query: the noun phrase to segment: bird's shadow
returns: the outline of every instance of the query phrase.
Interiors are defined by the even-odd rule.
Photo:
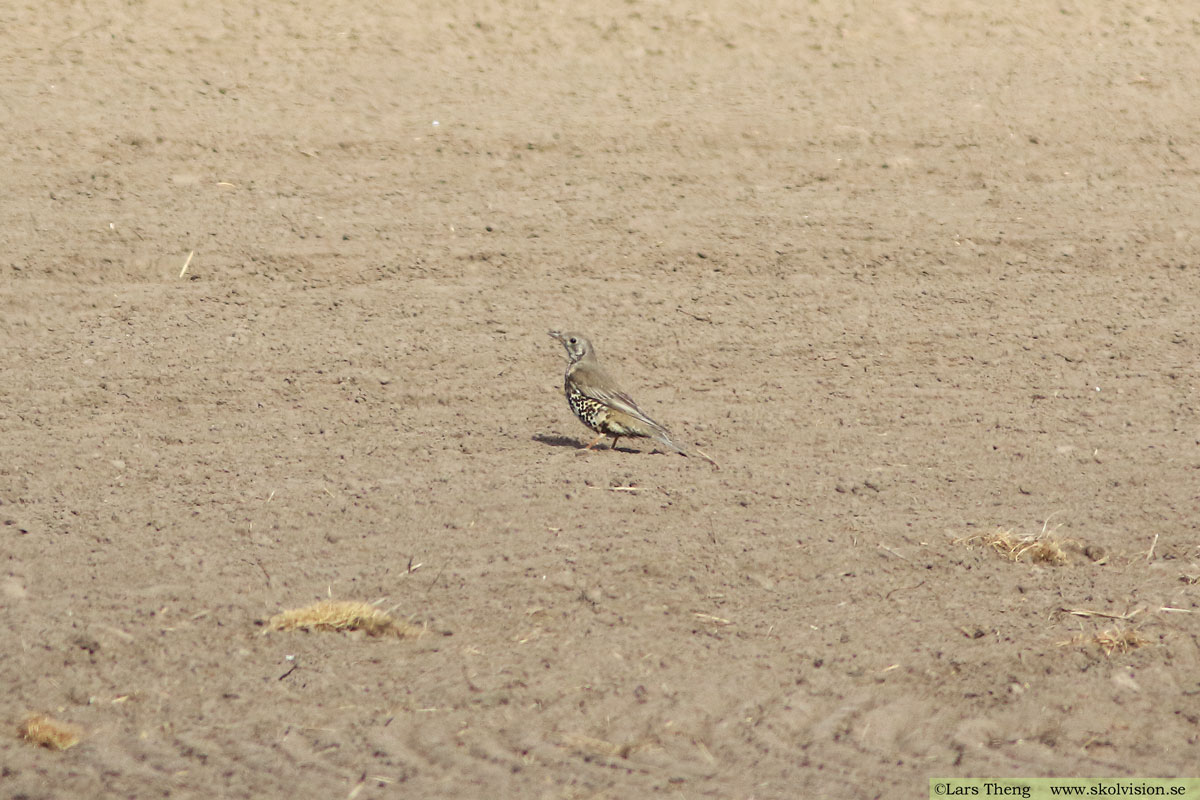
[[[533,440],[546,445],[556,447],[569,447],[578,449],[583,446],[579,440],[565,436],[537,434],[532,437]]]
[[[579,450],[584,449],[586,443],[581,440],[566,436],[554,435],[535,434],[531,439],[542,444],[554,447],[567,447]],[[634,450],[622,447],[612,448],[610,443],[594,449],[614,449],[618,452],[639,452]]]

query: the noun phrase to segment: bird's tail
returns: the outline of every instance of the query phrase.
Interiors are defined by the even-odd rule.
[[[697,455],[709,462],[716,469],[720,469],[719,464],[705,452],[694,446],[689,446],[681,444],[673,440],[671,436],[667,430],[658,426],[654,440],[664,445],[670,449],[686,457]]]

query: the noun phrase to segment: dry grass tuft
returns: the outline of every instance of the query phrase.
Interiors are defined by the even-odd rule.
[[[1036,535],[1018,536],[1010,530],[999,530],[990,534],[981,534],[954,540],[954,543],[970,545],[977,544],[990,548],[1003,557],[1014,562],[1027,558],[1031,562],[1061,566],[1069,563],[1069,559],[1064,547],[1065,542],[1044,531]]]
[[[424,629],[403,621],[398,621],[374,606],[361,602],[325,600],[305,608],[289,610],[273,616],[268,623],[270,630],[285,631],[298,630],[336,632],[360,630],[373,637],[416,638],[424,633]]]
[[[1118,626],[1089,634],[1080,634],[1070,640],[1060,643],[1060,646],[1066,646],[1094,644],[1102,650],[1106,657],[1110,657],[1115,653],[1125,654],[1151,643],[1152,640],[1142,635],[1135,627]]]
[[[1114,653],[1127,653],[1151,643],[1150,639],[1133,628],[1117,627],[1093,634],[1093,640],[1109,657]]]
[[[655,746],[656,742],[652,739],[646,738],[621,744],[611,742],[579,734],[563,734],[562,743],[585,757],[609,759],[621,758],[626,759],[637,753]]]
[[[53,750],[63,751],[72,747],[80,741],[84,732],[77,726],[56,720],[42,713],[29,713],[17,728],[19,737],[28,742]]]

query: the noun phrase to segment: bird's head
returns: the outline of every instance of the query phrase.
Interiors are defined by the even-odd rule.
[[[581,334],[568,332],[550,331],[549,335],[561,342],[568,353],[571,363],[575,363],[594,352],[590,341]]]

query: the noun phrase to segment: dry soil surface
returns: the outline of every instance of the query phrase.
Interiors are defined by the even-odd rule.
[[[11,3],[0,12],[0,337],[0,791],[6,797],[924,798],[930,776],[1182,776],[1195,772],[1200,731],[1200,174],[1200,11],[1185,2],[739,2],[161,2]],[[562,398],[563,352],[549,328],[585,331],[643,409],[720,461],[721,470],[634,441],[580,453],[589,436]],[[426,630],[419,639],[267,631],[270,616],[329,597],[373,603]],[[33,710],[82,726],[82,743],[59,753],[20,741],[16,725]],[[1066,564],[1007,559],[985,539],[1062,542]]]

